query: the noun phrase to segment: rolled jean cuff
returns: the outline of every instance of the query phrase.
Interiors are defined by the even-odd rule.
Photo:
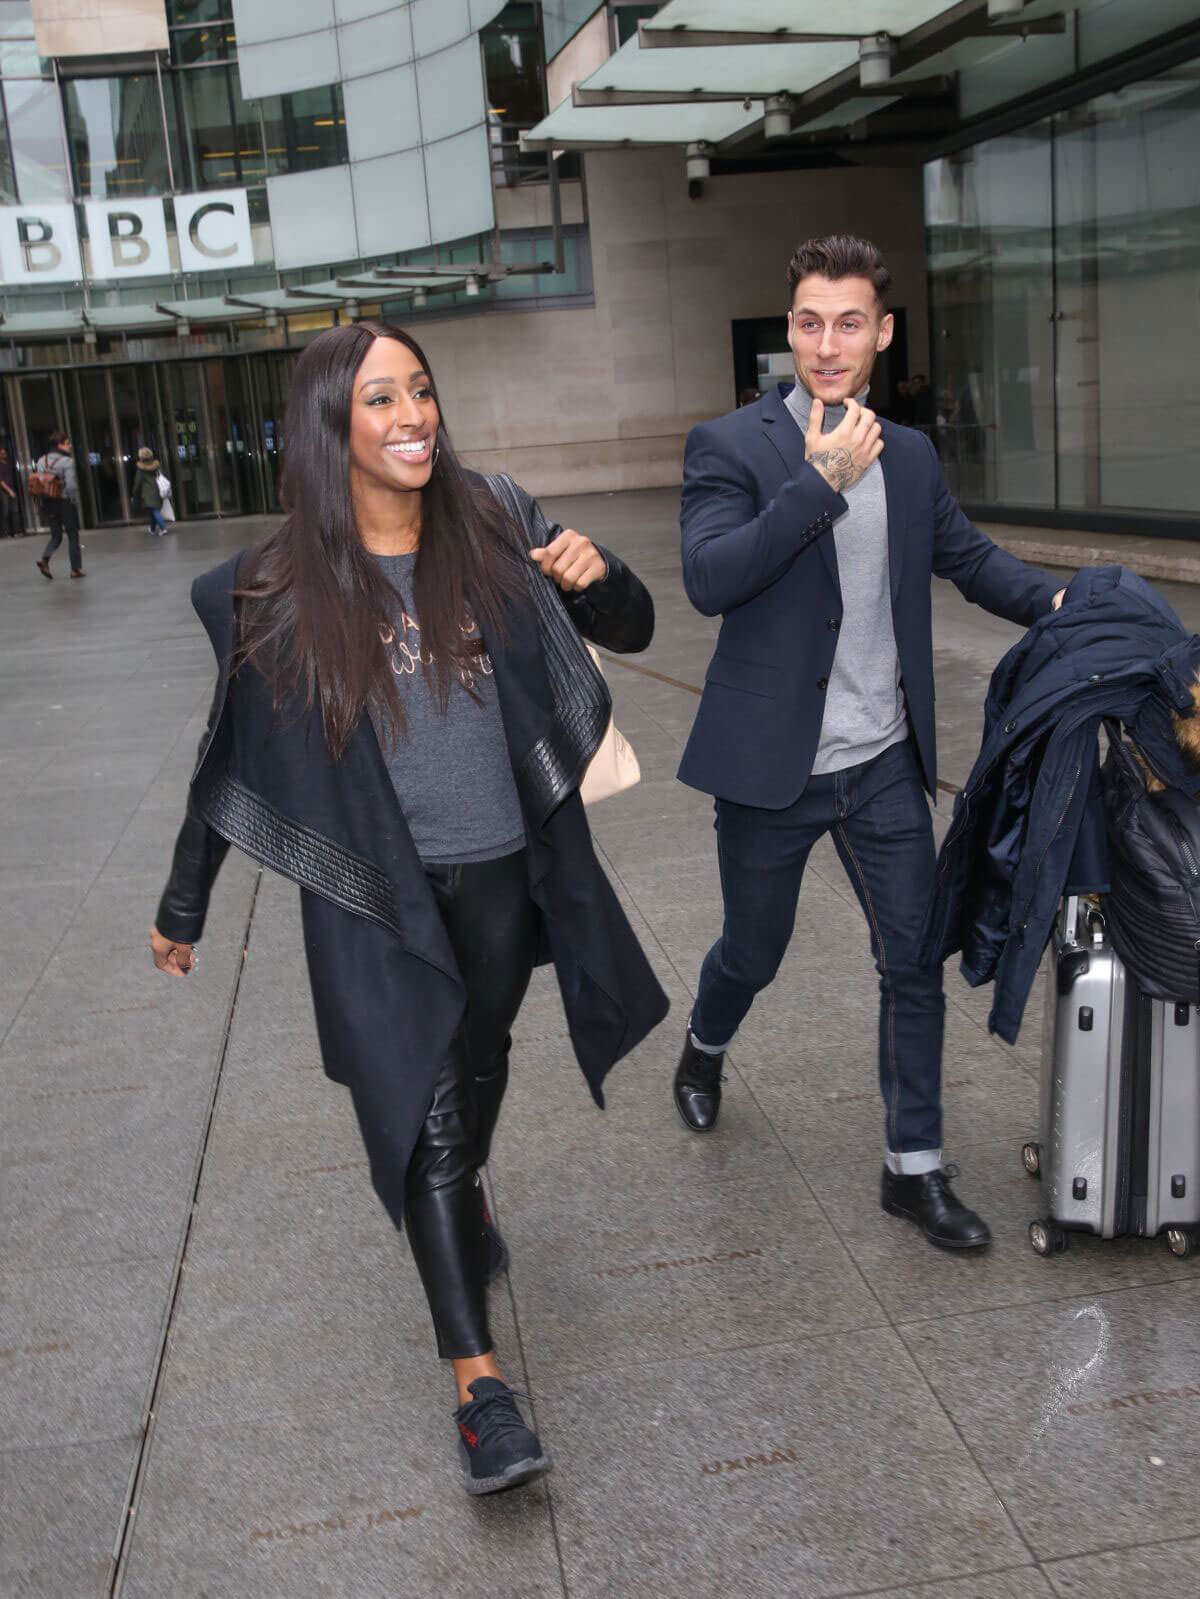
[[[906,1176],[922,1175],[940,1169],[942,1165],[942,1149],[901,1152],[886,1150],[885,1161],[887,1168],[893,1175]]]
[[[736,1032],[726,1043],[718,1045],[703,1042],[698,1038],[691,1025],[691,1018],[689,1017],[687,1028],[689,1037],[693,1046],[701,1053],[713,1055],[721,1055],[730,1047],[736,1038]]]

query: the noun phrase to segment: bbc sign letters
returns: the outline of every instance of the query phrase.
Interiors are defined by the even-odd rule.
[[[166,277],[178,272],[226,270],[255,264],[246,191],[229,189],[173,197],[178,266],[171,260],[166,223],[166,201],[155,197],[83,202],[87,234],[86,244],[78,230],[76,205],[69,203],[0,207],[0,270],[6,283],[29,285],[81,280],[84,253],[87,249],[89,279],[118,281],[141,277]]]

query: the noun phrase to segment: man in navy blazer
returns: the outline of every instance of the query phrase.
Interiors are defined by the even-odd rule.
[[[991,1241],[987,1225],[957,1198],[942,1167],[941,1063],[944,1027],[943,972],[920,957],[920,931],[933,880],[935,849],[926,792],[935,793],[936,771],[930,577],[950,577],[969,601],[1027,627],[1057,599],[1050,579],[998,548],[966,518],[950,493],[928,436],[877,418],[863,403],[876,357],[891,342],[890,275],[875,245],[843,235],[801,244],[790,262],[788,334],[798,381],[690,433],[686,448],[681,520],[684,584],[696,609],[723,622],[679,775],[684,782],[714,796],[725,925],[703,964],[674,1089],[676,1105],[691,1130],[711,1132],[717,1121],[723,1056],[757,994],[773,980],[790,940],[806,860],[814,843],[829,831],[866,918],[880,979],[879,1076],[886,1111],[882,1208],[916,1222],[931,1243],[970,1250]]]

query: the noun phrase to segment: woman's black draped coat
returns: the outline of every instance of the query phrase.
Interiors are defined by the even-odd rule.
[[[373,1103],[386,1105],[398,1146],[410,1153],[429,1104],[436,1072],[463,1014],[464,992],[456,962],[397,800],[369,717],[363,716],[339,762],[328,755],[318,709],[290,703],[274,710],[267,682],[251,667],[230,674],[239,555],[195,580],[191,598],[212,642],[219,668],[216,692],[157,924],[164,937],[194,943],[201,934],[213,882],[230,843],[300,884],[307,959],[323,1062],[329,1077],[343,1083],[371,1081]],[[533,607],[513,605],[505,639],[488,638],[505,730],[526,824],[530,895],[542,914],[542,960],[554,960],[575,1055],[598,1105],[607,1071],[663,1020],[669,1004],[596,858],[582,802],[574,791],[547,810],[547,795],[529,780],[530,755],[553,723],[551,692]],[[608,551],[608,577],[566,605],[584,636],[615,652],[644,649],[653,633],[653,604],[642,583]]]

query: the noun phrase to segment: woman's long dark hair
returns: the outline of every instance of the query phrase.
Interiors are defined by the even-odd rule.
[[[503,637],[506,601],[520,595],[522,582],[511,523],[485,486],[472,482],[453,451],[429,362],[412,337],[396,327],[367,322],[325,330],[306,347],[295,368],[284,426],[283,524],[251,552],[236,592],[241,623],[234,668],[251,663],[269,680],[276,705],[297,692],[308,706],[319,701],[326,742],[338,760],[365,709],[375,708],[394,737],[406,724],[395,677],[388,664],[380,631],[396,595],[358,536],[350,492],[350,424],[355,376],[375,338],[389,338],[407,347],[427,374],[441,415],[436,464],[422,495],[422,525],[412,598],[443,709],[457,673],[480,649],[462,631],[467,615],[474,616],[482,633]]]

